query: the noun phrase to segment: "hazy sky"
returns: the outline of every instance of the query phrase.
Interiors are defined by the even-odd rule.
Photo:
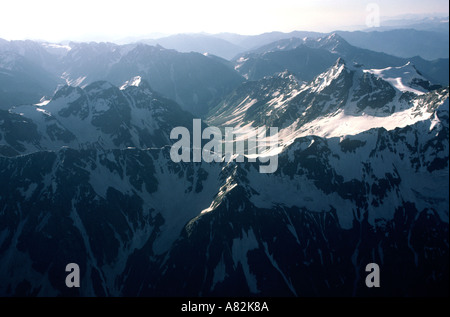
[[[313,0],[309,1],[289,0],[228,0],[224,1],[210,0],[167,0],[159,1],[137,0],[81,0],[73,1],[49,0],[13,0],[9,1],[1,0],[0,5],[0,38],[9,39],[41,39],[50,41],[73,40],[110,40],[156,33],[172,34],[177,33],[202,32],[212,33],[229,32],[244,34],[258,34],[271,31],[280,31],[287,32],[295,30],[330,31],[354,25],[364,25],[368,14],[367,4],[377,4],[381,16],[393,16],[407,14],[418,14],[443,13],[448,15],[449,7],[447,0],[383,0],[373,1],[351,0]]]

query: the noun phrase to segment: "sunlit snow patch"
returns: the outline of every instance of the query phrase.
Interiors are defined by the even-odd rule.
[[[123,90],[127,88],[128,87],[132,86],[139,87],[139,84],[140,86],[142,80],[141,76],[136,76],[134,77],[128,81],[125,82],[120,88],[120,90]]]
[[[411,87],[415,79],[427,81],[424,77],[419,74],[414,66],[409,62],[403,66],[399,67],[389,67],[382,69],[376,69],[364,70],[364,71],[372,74],[390,83],[393,87],[402,92],[411,92],[416,94],[421,95],[427,92],[425,89],[417,85],[414,85],[415,89]]]

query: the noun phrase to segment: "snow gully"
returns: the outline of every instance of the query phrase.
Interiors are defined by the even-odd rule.
[[[278,136],[278,128],[274,127],[270,127],[270,136],[266,136],[266,128],[261,127],[257,128],[249,127],[238,128],[224,127],[225,135],[223,140],[222,130],[217,127],[206,127],[202,132],[201,125],[201,119],[193,119],[193,125],[192,148],[190,131],[185,127],[177,127],[173,128],[170,134],[170,139],[179,139],[172,146],[170,152],[171,160],[176,163],[182,162],[191,162],[191,148],[192,150],[192,162],[201,162],[202,158],[206,163],[226,161],[224,162],[230,162],[234,160],[237,162],[244,162],[246,158],[248,162],[256,162],[258,158],[260,163],[269,164],[259,166],[259,173],[274,173],[278,167],[278,155],[279,151]],[[210,140],[205,144],[202,146],[202,140]],[[223,157],[223,147],[225,152]]]

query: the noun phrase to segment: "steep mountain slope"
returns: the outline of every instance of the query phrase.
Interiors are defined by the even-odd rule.
[[[57,78],[39,66],[33,63],[21,55],[14,52],[8,51],[0,51],[0,109],[7,109],[15,105],[30,103],[38,101],[45,95],[49,95],[53,93],[57,85]]]
[[[272,51],[259,55],[255,53],[241,57],[237,60],[235,69],[240,73],[248,80],[257,80],[285,70],[288,70],[303,80],[308,81],[312,80],[316,75],[326,70],[336,59],[335,55],[325,50],[321,49],[311,48],[304,45],[297,46],[293,49]],[[286,48],[290,43],[286,43]]]
[[[66,54],[59,58],[59,67],[58,74],[65,80],[67,85],[78,86],[82,87],[95,81],[104,80],[110,81],[108,74],[112,66],[120,60],[124,54],[134,47],[134,45],[126,45],[122,46],[112,43],[98,43],[94,42],[88,43],[76,43],[72,42],[68,44],[70,48]],[[129,78],[138,74],[130,74]]]
[[[173,50],[167,50],[161,47],[154,47],[140,44],[128,53],[117,63],[112,67],[107,77],[114,83],[118,84],[133,76],[138,75],[148,80],[153,89],[178,102],[183,108],[198,116],[206,113],[211,107],[216,105],[222,97],[240,84],[244,80],[235,71],[216,59],[197,53],[180,53]]]
[[[36,41],[28,40],[11,40],[13,41],[0,40],[0,52],[8,52],[17,54],[25,58],[28,62],[49,72],[49,73],[53,73],[57,71],[58,63],[55,63],[54,53],[53,55],[48,49],[48,44],[41,43]]]
[[[136,149],[116,150],[91,149],[87,150],[63,149],[57,152],[44,151],[9,159],[0,159],[2,167],[1,190],[1,252],[1,294],[33,294],[37,295],[78,294],[90,295],[119,294],[122,286],[117,280],[118,274],[122,273],[127,260],[135,251],[149,244],[158,253],[164,252],[176,238],[183,225],[193,217],[213,198],[215,186],[203,187],[202,179],[209,174],[207,165],[202,170],[192,165],[181,166],[171,162],[168,154],[169,150],[140,150]],[[82,271],[82,290],[68,289],[64,283],[64,269],[66,261],[79,263]],[[15,209],[13,201],[19,202],[21,212]],[[17,171],[28,177],[16,179]],[[22,196],[21,187],[27,192]]]

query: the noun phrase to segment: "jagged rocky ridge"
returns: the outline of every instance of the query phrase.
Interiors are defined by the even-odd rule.
[[[61,87],[51,99],[36,105],[27,105],[14,107],[8,111],[0,111],[0,155],[11,156],[44,150],[56,150],[64,146],[75,148],[97,147],[110,149],[132,147],[144,148],[153,147],[161,147],[172,143],[169,136],[172,129],[177,126],[192,127],[192,114],[182,110],[175,102],[160,95],[152,90],[147,82],[138,76],[130,80],[119,88],[105,81],[94,82],[84,88],[68,86]]]
[[[258,80],[278,72],[282,72],[287,69],[300,79],[306,81],[310,81],[331,66],[338,57],[345,59],[349,65],[354,64],[361,65],[367,69],[380,69],[388,67],[399,67],[404,65],[408,62],[412,62],[420,72],[434,84],[449,85],[449,74],[445,70],[449,68],[448,59],[438,59],[431,61],[426,60],[418,56],[412,56],[408,58],[403,58],[353,46],[336,33],[327,36],[316,38],[309,37],[284,39],[262,46],[254,50],[241,54],[233,59],[236,64],[235,69],[248,80]]]
[[[209,112],[206,120],[210,125],[222,127],[234,127],[244,132],[249,128],[262,127],[279,127],[278,139],[284,144],[290,144],[296,137],[311,135],[330,137],[356,134],[372,128],[383,127],[390,130],[399,127],[403,127],[428,118],[432,115],[432,112],[448,98],[448,89],[433,85],[417,71],[414,65],[409,63],[400,67],[390,67],[383,69],[365,69],[358,65],[349,65],[339,57],[334,65],[308,82],[301,81],[291,72],[287,71],[256,81],[249,81],[241,85],[231,93],[216,107]]]

